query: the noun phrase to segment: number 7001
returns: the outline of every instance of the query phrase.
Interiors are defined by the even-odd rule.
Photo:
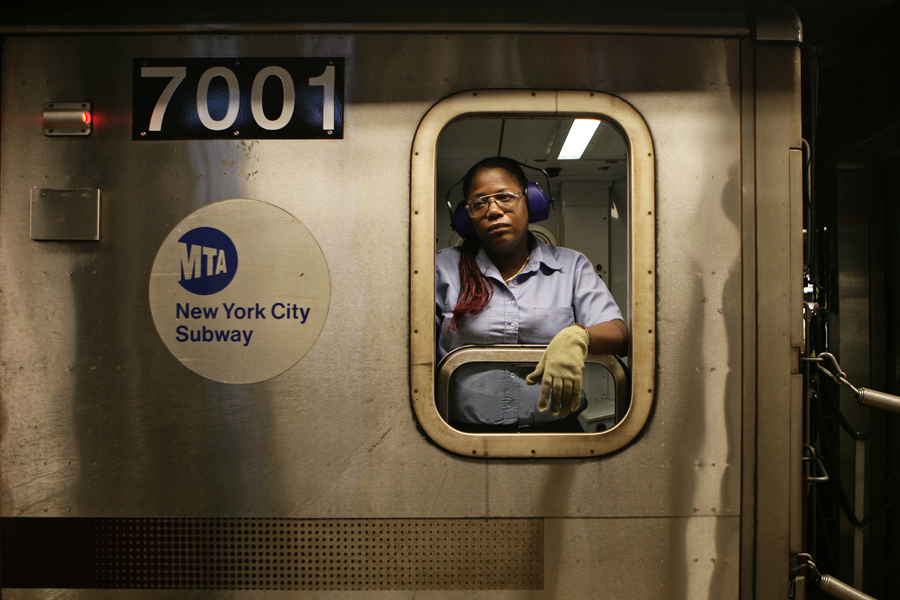
[[[261,128],[271,131],[280,130],[288,124],[293,116],[295,107],[294,81],[289,72],[280,66],[269,66],[262,69],[256,74],[251,89],[251,110],[254,120]],[[212,131],[222,131],[232,126],[238,117],[240,106],[240,86],[236,75],[228,67],[214,66],[206,70],[199,79],[196,97],[197,114],[203,126]],[[150,120],[149,131],[161,131],[166,111],[174,93],[186,76],[187,68],[183,66],[141,67],[141,77],[170,77],[169,81],[155,104]],[[308,79],[308,86],[324,86],[322,113],[322,130],[334,130],[334,119],[335,67],[329,64],[322,75]],[[280,115],[275,119],[268,119],[263,110],[263,87],[270,76],[280,80],[283,90],[283,102]],[[221,119],[214,118],[209,111],[208,96],[210,84],[215,77],[223,77],[228,87],[228,105],[226,113]]]

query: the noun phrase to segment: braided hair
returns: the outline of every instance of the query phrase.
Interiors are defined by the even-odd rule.
[[[493,284],[478,267],[475,258],[481,247],[481,240],[475,237],[466,240],[460,247],[461,254],[459,263],[460,291],[447,332],[458,328],[461,318],[468,314],[479,314],[491,299],[493,292]],[[511,175],[525,191],[527,184],[527,179],[518,161],[499,156],[483,159],[470,168],[463,180],[463,199],[468,199],[472,181],[477,174],[483,170],[502,169]]]

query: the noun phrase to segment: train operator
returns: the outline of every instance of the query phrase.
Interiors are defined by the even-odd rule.
[[[465,216],[460,206],[454,219],[458,233],[467,239],[462,245],[437,252],[435,312],[438,360],[459,346],[470,344],[549,344],[535,370],[502,363],[470,363],[458,367],[450,390],[449,409],[450,424],[460,430],[472,432],[581,432],[576,415],[587,406],[580,393],[586,353],[620,353],[627,345],[628,329],[607,287],[582,253],[543,243],[527,230],[530,217],[548,209],[550,201],[535,184],[529,184],[519,163],[506,157],[491,157],[474,164],[463,179]]]

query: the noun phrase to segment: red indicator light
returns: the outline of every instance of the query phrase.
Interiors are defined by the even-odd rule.
[[[44,133],[48,136],[81,136],[90,135],[92,126],[93,117],[91,104],[87,102],[69,103],[54,103],[46,104],[43,116]]]

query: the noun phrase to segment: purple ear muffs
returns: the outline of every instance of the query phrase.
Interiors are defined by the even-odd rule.
[[[549,218],[550,209],[554,200],[545,194],[536,182],[529,182],[526,187],[525,193],[530,223],[543,221]],[[452,227],[459,236],[465,239],[471,239],[477,237],[475,230],[465,208],[466,201],[462,200],[457,205],[452,216]]]
[[[544,193],[536,182],[529,182],[526,187],[526,192],[527,204],[529,212],[529,222],[533,223],[543,221],[549,218],[551,204],[555,201]]]

